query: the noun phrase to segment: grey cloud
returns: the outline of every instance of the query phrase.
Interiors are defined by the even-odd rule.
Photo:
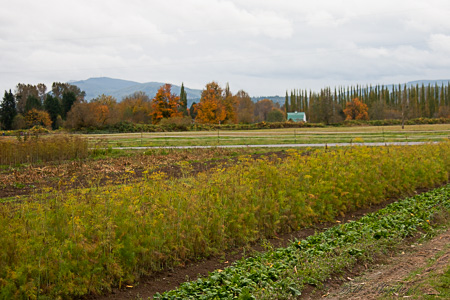
[[[390,80],[407,81],[435,77],[450,77],[444,69],[450,67],[450,3],[443,0],[419,1],[390,1],[384,0],[356,1],[228,0],[192,0],[140,1],[136,0],[62,1],[51,0],[33,1],[18,0],[10,3],[0,13],[0,89],[13,89],[18,82],[31,83],[76,80],[99,76],[106,76],[138,81],[165,81],[177,84],[183,82],[193,88],[202,88],[209,81],[216,80],[223,84],[230,82],[231,90],[244,89],[253,95],[284,94],[285,89],[299,87],[319,88],[328,85],[373,81],[377,83]]]

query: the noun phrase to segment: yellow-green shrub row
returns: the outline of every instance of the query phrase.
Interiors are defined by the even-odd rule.
[[[153,174],[141,183],[114,188],[85,190],[36,196],[24,203],[0,205],[0,298],[33,297],[47,295],[51,298],[70,296],[102,291],[112,286],[130,282],[142,275],[190,260],[218,253],[237,245],[242,245],[260,238],[296,229],[314,222],[332,219],[342,213],[383,201],[388,197],[401,195],[422,187],[429,187],[448,182],[450,167],[450,142],[440,144],[402,147],[358,147],[328,151],[314,151],[302,156],[301,152],[291,151],[288,158],[282,161],[259,160],[255,162],[242,158],[236,166],[181,180],[165,180],[162,174]]]
[[[82,137],[66,135],[54,135],[56,136],[44,137],[32,136],[25,139],[24,137],[19,140],[4,139],[0,139],[0,165],[13,165],[23,163],[31,163],[64,160],[79,158],[86,158],[88,155],[88,140]]]

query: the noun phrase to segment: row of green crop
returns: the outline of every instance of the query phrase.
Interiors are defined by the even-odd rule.
[[[42,137],[38,135],[21,135],[17,140],[9,139],[0,139],[0,165],[12,165],[24,163],[34,163],[41,162],[65,160],[81,158],[86,158],[88,155],[88,140],[79,136],[65,135],[58,135]]]
[[[216,270],[207,277],[182,284],[178,289],[155,295],[154,299],[164,300],[179,299],[295,299],[302,294],[302,290],[307,285],[319,286],[332,275],[342,273],[356,263],[369,261],[387,250],[406,237],[413,235],[419,230],[428,234],[433,231],[433,225],[443,225],[433,221],[438,216],[448,217],[450,213],[450,185],[394,203],[375,213],[366,215],[359,220],[336,226],[322,233],[318,233],[300,241],[296,241],[286,248],[271,250],[237,262],[224,270]]]
[[[253,161],[243,156],[235,166],[177,180],[164,180],[164,174],[153,174],[140,183],[118,187],[96,188],[35,195],[25,202],[0,205],[0,298],[36,297],[46,295],[50,298],[69,297],[91,293],[101,293],[121,284],[132,282],[143,275],[192,260],[220,253],[228,249],[279,233],[298,229],[313,223],[332,219],[340,214],[383,201],[388,197],[410,193],[421,187],[431,187],[448,181],[450,169],[450,142],[438,144],[402,147],[361,147],[336,149],[331,151],[311,151],[304,153],[292,150],[286,159],[261,160]],[[189,164],[185,170],[189,174]]]

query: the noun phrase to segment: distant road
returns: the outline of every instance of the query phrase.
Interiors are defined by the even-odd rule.
[[[385,142],[386,143],[378,142],[374,142],[372,143],[335,143],[301,144],[278,144],[256,145],[227,145],[205,146],[166,146],[144,147],[112,147],[112,149],[125,150],[135,150],[158,149],[196,149],[219,148],[278,148],[287,147],[291,148],[302,147],[334,147],[357,146],[395,146],[418,145],[430,143],[430,142]],[[440,143],[438,142],[431,142],[432,143]]]

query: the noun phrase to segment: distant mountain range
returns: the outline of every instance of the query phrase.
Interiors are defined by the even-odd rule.
[[[281,107],[285,102],[285,96],[281,97],[282,96],[262,96],[260,97],[251,97],[252,101],[256,103],[257,102],[264,99],[268,99],[272,101],[274,103],[279,103]]]
[[[450,80],[450,79],[444,79],[442,80],[422,80],[407,82],[406,85],[409,86],[414,86],[418,84],[419,86],[420,87],[423,83],[426,87],[429,84],[433,85],[437,84],[438,86],[447,85],[449,84]]]
[[[139,91],[145,92],[150,98],[154,97],[161,86],[166,83],[157,82],[139,83],[139,82],[103,77],[99,77],[97,78],[90,78],[86,80],[76,81],[70,81],[69,83],[78,87],[86,93],[85,99],[89,101],[103,94],[113,96],[120,102],[125,97]],[[185,86],[185,90],[187,94],[188,104],[188,108],[194,102],[199,102],[201,96],[202,90],[196,89],[190,89]],[[256,102],[263,99],[269,99],[280,104],[280,105],[284,104],[284,97],[276,96],[269,96],[267,97],[252,97],[252,101]],[[177,95],[179,95],[182,87],[177,85],[172,85],[172,92]]]
[[[86,100],[91,100],[103,94],[113,96],[120,102],[125,97],[139,91],[145,92],[150,98],[154,97],[161,86],[166,83],[154,82],[142,83],[124,80],[105,77],[100,77],[98,78],[90,78],[86,80],[76,81],[70,81],[69,83],[78,87],[86,93]],[[185,87],[189,106],[194,101],[198,101],[201,97],[202,90],[192,89]],[[177,85],[172,85],[172,93],[179,95],[182,87]]]
[[[125,97],[139,91],[145,92],[151,99],[156,95],[157,91],[164,83],[158,82],[139,83],[139,82],[103,77],[97,78],[90,78],[86,80],[68,82],[71,84],[78,86],[81,90],[86,92],[86,100],[90,100],[104,94],[114,96],[119,102]],[[406,85],[409,86],[435,84],[440,85],[446,85],[450,82],[449,78],[444,80],[422,80],[407,82]],[[192,89],[185,87],[188,101],[188,108],[193,102],[197,102],[200,100],[202,91],[198,89]],[[263,99],[269,99],[283,106],[285,100],[285,96],[268,96],[266,97],[252,97],[252,101],[256,102]],[[179,95],[182,86],[172,85],[172,93]],[[398,84],[384,85],[390,89],[394,86],[398,87]]]

